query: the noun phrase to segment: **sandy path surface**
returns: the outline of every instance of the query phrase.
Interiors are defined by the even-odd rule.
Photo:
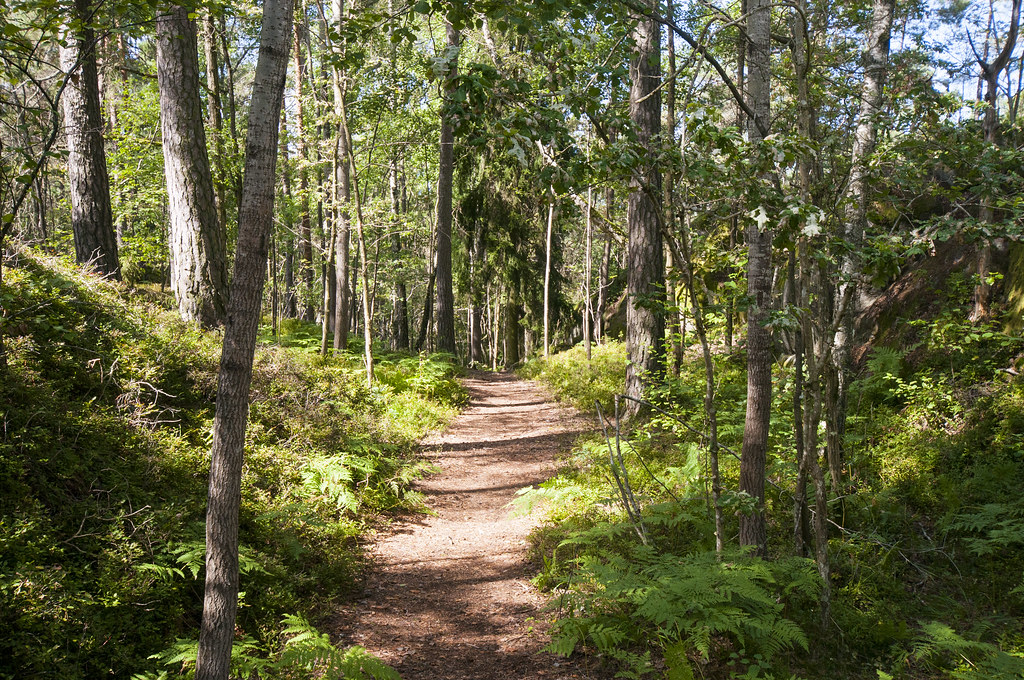
[[[375,563],[362,599],[339,611],[339,634],[345,644],[362,645],[397,669],[405,680],[524,680],[532,678],[589,679],[611,677],[588,659],[565,659],[539,651],[548,643],[544,596],[529,583],[533,571],[527,561],[527,536],[538,519],[513,515],[508,505],[520,488],[544,481],[554,475],[556,454],[570,446],[575,436],[591,427],[578,413],[553,403],[538,385],[503,374],[475,373],[463,381],[472,397],[468,406],[447,431],[425,442],[425,452],[443,471],[416,484],[437,516],[419,515],[398,522],[378,537],[372,551]]]

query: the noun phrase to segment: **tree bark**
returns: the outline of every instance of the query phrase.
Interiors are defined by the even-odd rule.
[[[334,347],[336,351],[346,349],[350,324],[349,265],[350,237],[349,202],[351,197],[350,166],[348,162],[348,140],[339,134],[336,138],[334,167],[335,171],[334,183],[336,236],[333,245],[335,252],[335,286],[336,290]],[[337,64],[332,64],[332,79],[336,124],[340,124],[346,114],[345,101],[347,90],[344,73]],[[343,0],[332,0],[333,19],[340,29],[345,15]],[[332,46],[337,56],[344,56],[345,45]]]
[[[188,16],[189,10],[180,5],[172,5],[157,17],[157,70],[160,98],[163,155],[168,194],[171,288],[176,297],[181,318],[208,328],[220,325],[224,318],[227,292],[226,238],[217,220],[218,212],[207,149],[201,100],[195,23]]]
[[[647,150],[647,162],[640,166],[631,182],[627,218],[628,237],[627,250],[627,302],[626,341],[628,357],[625,394],[636,399],[642,399],[645,385],[658,378],[663,369],[664,313],[664,271],[663,248],[660,227],[662,215],[661,174],[654,160],[661,128],[660,59],[660,25],[652,19],[642,18],[634,31],[636,49],[631,66],[630,115],[640,147]],[[627,416],[635,414],[638,409],[636,402],[628,401]]]
[[[545,260],[543,298],[543,348],[544,358],[549,358],[550,346],[549,330],[550,318],[550,288],[553,226],[555,206],[553,188],[550,188],[547,212],[545,250]]]
[[[90,0],[75,0],[73,17],[64,29],[64,44],[60,48],[61,69],[72,75],[63,93],[62,102],[68,151],[68,177],[72,212],[71,216],[77,263],[90,265],[100,274],[119,280],[121,276],[117,244],[113,226],[108,175],[105,156],[94,32],[89,23],[95,8]]]
[[[313,299],[314,272],[311,223],[309,209],[308,173],[306,166],[307,156],[304,132],[304,112],[305,56],[302,50],[302,33],[304,26],[300,20],[294,24],[294,32],[292,38],[296,97],[296,117],[294,127],[296,134],[299,168],[298,178],[299,182],[299,212],[300,216],[299,229],[301,249],[300,277],[305,287],[302,320],[313,321],[316,315]],[[322,322],[328,323],[325,317]]]
[[[485,305],[484,292],[485,282],[482,274],[485,255],[485,222],[477,219],[472,234],[472,242],[470,246],[470,295],[469,328],[470,332],[469,355],[471,365],[484,365],[486,361],[483,342],[484,336],[483,310]]]
[[[756,554],[765,555],[767,536],[764,505],[766,463],[772,390],[771,377],[772,360],[770,331],[766,325],[771,304],[771,254],[772,232],[768,222],[751,220],[747,231],[748,253],[748,296],[750,300],[747,335],[748,369],[747,404],[740,470],[739,488],[756,500],[755,510],[740,515],[740,546],[752,546]],[[754,115],[748,126],[749,139],[755,147],[763,138],[770,119],[770,2],[766,0],[748,0],[747,28],[749,77],[748,81],[749,103]]]
[[[832,376],[828,380],[835,385],[834,403],[828,412],[827,453],[828,465],[833,486],[838,492],[843,484],[843,461],[842,440],[845,434],[847,396],[852,374],[851,355],[857,303],[857,278],[862,264],[858,252],[863,241],[867,218],[868,192],[868,168],[877,140],[877,115],[882,105],[883,89],[886,77],[895,0],[874,0],[871,24],[864,56],[865,72],[861,95],[861,103],[853,146],[847,208],[843,237],[848,246],[840,261],[840,282],[836,298],[837,313],[843,314],[834,337]]]
[[[978,61],[986,88],[985,99],[986,104],[982,124],[984,140],[988,145],[1001,146],[997,100],[999,93],[999,75],[1006,68],[1015,47],[1018,35],[1021,7],[1021,0],[1014,0],[1011,9],[1011,22],[1002,48],[993,62],[989,63],[983,59]],[[988,280],[992,257],[992,241],[986,240],[979,246],[976,264],[978,279],[974,293],[974,307],[971,319],[976,322],[987,319],[990,315],[991,286]],[[983,197],[979,211],[979,221],[986,224],[995,223],[995,211],[990,198]],[[1008,82],[1011,77],[1007,74]]]
[[[215,190],[219,226],[222,233],[226,234],[227,226],[223,164],[224,160],[223,124],[221,111],[219,62],[216,41],[215,24],[212,11],[208,10],[203,12],[203,39],[207,92],[207,125],[214,136],[214,154],[211,165]]]
[[[389,184],[393,222],[391,239],[392,257],[398,267],[395,277],[393,296],[393,348],[399,350],[409,350],[408,296],[405,276],[401,268],[402,244],[400,224],[402,210],[400,198],[397,157],[393,155],[389,164]]]
[[[273,224],[273,209],[279,123],[282,104],[292,18],[292,0],[265,0],[259,55],[255,71],[246,144],[245,168],[234,275],[228,307],[218,382],[218,394],[214,424],[206,526],[206,573],[202,624],[199,638],[196,673],[197,680],[228,680],[236,614],[239,579],[238,564],[238,538],[241,478],[253,360],[267,266],[269,239]]]
[[[437,303],[436,317],[437,351],[455,354],[454,293],[453,286],[451,252],[452,243],[451,238],[453,217],[452,198],[454,171],[454,133],[451,119],[446,112],[442,112],[437,193],[436,247],[437,251],[436,273]],[[445,91],[445,105],[449,102],[458,65],[459,33],[451,24],[445,23],[449,60]]]

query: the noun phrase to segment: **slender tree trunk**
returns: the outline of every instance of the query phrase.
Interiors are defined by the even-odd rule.
[[[660,25],[652,19],[642,18],[634,31],[637,51],[631,65],[630,115],[640,147],[648,149],[648,161],[639,167],[632,181],[628,203],[627,296],[626,342],[629,361],[627,366],[625,394],[636,399],[643,398],[644,386],[659,378],[663,368],[664,312],[664,273],[663,248],[660,227],[662,216],[661,174],[656,163],[654,149],[661,131],[660,52]],[[627,416],[636,413],[638,406],[635,402],[628,402]]]
[[[202,113],[195,22],[189,19],[189,9],[175,4],[157,16],[157,70],[159,86],[164,163],[170,218],[171,288],[177,298],[179,313],[183,320],[197,323],[206,328],[218,326],[224,321],[227,292],[226,238],[217,220],[218,212],[209,161]]]
[[[454,315],[454,296],[452,274],[451,251],[452,243],[451,239],[453,215],[452,210],[452,195],[454,171],[454,135],[452,123],[447,113],[443,112],[440,135],[439,170],[437,189],[437,261],[436,265],[437,305],[437,351],[456,354]],[[445,100],[449,99],[457,72],[460,35],[451,24],[445,23],[449,57]]]
[[[588,186],[587,195],[587,204],[585,228],[586,233],[585,242],[585,266],[583,324],[583,329],[586,357],[589,362],[592,357],[591,339],[592,333],[592,298],[591,291],[592,269],[593,229],[591,212],[593,199],[593,188]]]
[[[294,223],[291,210],[283,212],[284,231],[287,235],[284,278],[285,292],[284,308],[282,316],[286,318],[297,318],[297,296],[295,286],[295,270],[294,261],[295,257]],[[290,204],[292,200],[292,184],[288,142],[287,111],[282,108],[279,142],[280,171],[282,182],[284,199]]]
[[[607,225],[611,225],[612,205],[614,198],[614,190],[609,186],[605,192],[605,201],[604,214],[606,226],[604,230],[602,256],[599,271],[597,310],[596,314],[598,327],[596,335],[599,339],[603,339],[605,332],[605,321],[604,317],[606,312],[608,291],[610,284],[610,272],[612,257],[612,237],[610,229]]]
[[[851,356],[857,303],[857,280],[861,267],[859,253],[866,225],[869,187],[868,168],[877,140],[877,117],[882,105],[883,88],[885,83],[895,0],[874,0],[867,46],[864,53],[865,69],[860,108],[854,142],[850,178],[847,194],[849,200],[843,235],[847,247],[840,259],[840,283],[836,300],[836,311],[842,315],[834,337],[832,376],[828,380],[835,385],[834,406],[828,410],[827,459],[834,488],[840,493],[843,486],[843,461],[842,440],[845,434],[847,396],[852,374]]]
[[[234,636],[239,578],[238,565],[238,536],[242,467],[252,370],[273,217],[274,192],[280,110],[282,106],[292,14],[292,0],[265,0],[259,55],[255,71],[246,147],[244,184],[239,213],[239,235],[218,380],[218,394],[214,424],[206,528],[206,570],[203,616],[199,639],[196,672],[197,680],[228,680]]]
[[[666,104],[665,109],[665,144],[670,147],[675,146],[676,110],[676,71],[675,32],[669,29],[667,36],[668,77],[665,87]],[[666,315],[667,347],[671,348],[671,357],[672,375],[679,376],[683,356],[682,335],[682,313]],[[675,232],[675,217],[674,192],[675,176],[671,164],[667,164],[665,171],[663,185],[664,225],[671,232]],[[680,303],[676,282],[679,278],[677,273],[667,271],[665,279],[668,309],[682,311],[684,305]],[[666,17],[672,22],[675,18],[675,0],[668,0],[666,6]],[[666,252],[666,264],[671,261],[670,253]]]
[[[552,237],[554,213],[554,190],[550,188],[547,210],[545,260],[543,296],[543,346],[544,358],[548,358],[550,350],[549,332],[550,312],[550,290]]]
[[[1018,35],[1021,6],[1021,0],[1014,0],[1011,9],[1011,21],[1002,49],[991,64],[984,59],[980,60],[981,74],[986,86],[985,101],[985,109],[982,121],[983,138],[987,145],[1001,146],[997,101],[999,94],[999,75],[1006,67],[1015,47]],[[971,319],[976,322],[990,318],[991,285],[988,280],[992,257],[992,241],[986,239],[979,247],[976,263],[978,279],[974,293],[974,307]],[[983,197],[979,211],[979,221],[986,224],[991,224],[995,222],[996,217],[991,198]]]
[[[224,147],[219,65],[218,53],[216,45],[216,30],[212,10],[205,10],[202,21],[207,93],[207,115],[206,124],[214,136],[214,154],[211,167],[213,175],[218,220],[221,232],[227,234],[227,221],[224,185]]]
[[[68,151],[68,180],[72,211],[72,225],[77,263],[90,265],[100,274],[119,280],[121,276],[116,236],[114,232],[104,143],[97,67],[96,44],[90,22],[95,8],[90,0],[75,0],[73,21],[64,29],[64,43],[60,48],[61,69],[72,75],[63,93],[62,100]]]
[[[350,165],[347,161],[348,155],[348,140],[340,133],[336,138],[334,167],[335,171],[334,181],[336,238],[333,246],[335,250],[335,279],[336,295],[334,349],[341,350],[347,348],[351,299],[348,286],[349,272],[350,224],[348,205],[351,197],[350,178]],[[344,119],[347,88],[345,73],[336,64],[332,64],[332,79],[335,117],[338,124]],[[345,16],[344,0],[332,0],[333,19],[340,29]],[[344,56],[345,45],[334,45],[335,56]]]
[[[436,270],[432,267],[428,279],[427,290],[425,295],[424,306],[415,348],[417,352],[425,348],[432,316],[435,283],[436,277]]]
[[[472,268],[470,279],[470,307],[469,322],[471,339],[469,351],[471,365],[484,365],[486,357],[484,353],[484,344],[483,311],[485,303],[483,292],[485,284],[482,273],[485,254],[485,223],[478,220],[473,231],[472,244],[470,251]]]
[[[299,162],[298,180],[299,218],[299,231],[301,247],[300,270],[300,277],[304,285],[304,305],[302,309],[302,320],[313,321],[317,317],[313,302],[314,272],[311,221],[309,211],[309,197],[306,144],[304,130],[304,98],[306,71],[305,56],[302,49],[304,25],[300,20],[294,23],[292,39],[293,68],[295,73],[296,111],[294,128]],[[328,324],[325,316],[321,322]]]
[[[366,246],[360,193],[358,183],[358,177],[352,139],[347,123],[347,112],[343,107],[342,126],[340,132],[341,136],[345,138],[351,177],[357,235],[358,254],[360,262],[359,272],[362,288],[362,299],[364,346],[364,361],[366,372],[367,385],[372,387],[374,376],[374,365],[372,349],[372,330],[373,304],[374,296],[369,284],[368,269],[369,265]]]
[[[740,470],[739,488],[757,501],[757,507],[748,514],[740,514],[740,546],[753,546],[756,554],[765,555],[767,536],[764,505],[766,464],[772,389],[771,378],[772,360],[770,331],[766,325],[771,304],[771,251],[772,233],[769,220],[752,220],[747,231],[748,255],[748,296],[750,300],[747,336],[748,368],[747,404]],[[770,95],[770,2],[766,0],[748,0],[747,30],[749,75],[748,80],[749,104],[755,115],[748,128],[749,138],[755,146],[762,140],[768,127]]]
[[[394,300],[393,343],[394,348],[400,350],[409,350],[408,296],[405,275],[401,268],[402,247],[401,230],[401,206],[399,185],[397,157],[392,155],[389,166],[389,184],[393,222],[391,242],[392,250],[392,256],[399,268],[395,276],[393,296]]]
[[[227,98],[228,126],[231,142],[232,157],[237,158],[239,154],[239,139],[238,139],[234,68],[228,42],[225,15],[221,12],[220,19],[220,43],[227,81],[226,94]],[[242,178],[236,169],[231,172],[231,185],[235,195],[236,204],[240,204],[241,194]]]

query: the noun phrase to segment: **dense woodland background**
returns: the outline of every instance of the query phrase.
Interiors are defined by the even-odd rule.
[[[450,418],[464,398],[456,368],[519,369],[603,420],[603,436],[580,440],[560,476],[520,497],[548,518],[534,538],[538,586],[552,591],[555,652],[599,654],[626,677],[1020,678],[1024,673],[1024,509],[1023,254],[1020,0],[993,2],[645,2],[273,2],[178,5],[122,1],[0,0],[0,404],[0,678],[194,675],[211,529],[239,527],[240,596],[213,625],[208,591],[204,637],[218,631],[237,677],[389,677],[390,671],[360,649],[338,650],[316,626],[359,587],[361,531],[391,510],[421,507],[409,483],[429,470],[415,455],[415,441]],[[212,453],[237,445],[235,519],[205,522]],[[222,424],[232,403],[238,430]]]

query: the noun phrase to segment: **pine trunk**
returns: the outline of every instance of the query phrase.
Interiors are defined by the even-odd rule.
[[[89,23],[95,8],[89,0],[75,0],[74,21],[65,28],[64,44],[60,48],[60,64],[65,72],[73,74],[63,93],[62,102],[67,143],[69,191],[72,209],[71,219],[77,262],[91,266],[99,273],[114,279],[121,278],[117,243],[113,225],[108,176],[105,153],[94,32]]]
[[[660,226],[662,216],[661,175],[653,159],[657,156],[654,147],[661,132],[660,57],[660,26],[655,20],[643,18],[638,24],[634,33],[637,51],[631,65],[630,114],[639,145],[648,150],[648,162],[640,166],[631,182],[628,209],[626,346],[629,359],[627,368],[625,394],[636,399],[642,398],[645,386],[660,376],[663,366],[664,314],[664,274],[663,249]],[[627,414],[637,412],[636,402],[628,402]]]
[[[227,291],[226,241],[217,219],[218,213],[206,143],[200,88],[195,22],[189,19],[189,9],[175,4],[157,17],[157,70],[160,98],[163,155],[168,196],[171,288],[176,297],[180,316],[186,321],[199,323],[204,328],[218,327],[224,320]]]
[[[437,193],[436,247],[437,251],[436,274],[437,300],[436,320],[437,334],[437,351],[456,354],[454,314],[454,297],[451,252],[452,244],[451,237],[453,220],[452,197],[454,170],[454,134],[452,122],[446,112],[442,112]],[[453,81],[457,73],[458,48],[460,39],[459,34],[451,24],[446,23],[447,42],[450,61],[446,87],[446,102],[450,94]]]

